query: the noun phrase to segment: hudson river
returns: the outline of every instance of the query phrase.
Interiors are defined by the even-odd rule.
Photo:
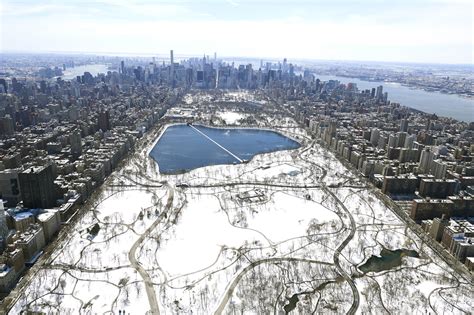
[[[95,77],[98,73],[102,73],[106,74],[109,70],[107,65],[101,64],[88,64],[86,65],[77,66],[72,68],[67,68],[63,73],[62,79],[65,80],[70,80],[74,79],[78,76],[80,76],[84,74],[84,72],[90,72]]]
[[[470,122],[474,121],[474,100],[465,98],[455,95],[444,94],[439,92],[429,92],[419,89],[412,89],[397,83],[377,82],[363,81],[359,79],[335,76],[321,75],[314,75],[322,81],[337,80],[343,83],[356,83],[359,90],[370,89],[382,85],[384,92],[388,92],[388,99],[393,102],[396,102],[408,107],[428,113],[434,113],[439,116],[451,117],[461,121]]]

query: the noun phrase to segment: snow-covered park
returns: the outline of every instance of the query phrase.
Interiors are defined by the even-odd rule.
[[[469,314],[474,308],[471,279],[466,279],[451,268],[410,230],[376,195],[373,188],[362,181],[290,120],[286,120],[288,128],[279,131],[302,141],[300,149],[257,155],[248,163],[203,167],[182,174],[162,175],[156,162],[148,156],[149,147],[142,145],[125,165],[108,179],[103,188],[50,257],[43,261],[25,289],[18,295],[11,314],[17,314],[26,310],[57,314],[117,314],[124,309],[126,314],[298,314],[356,313],[365,314]],[[373,256],[380,256],[383,249],[391,251],[402,250],[416,252],[416,256],[400,255],[394,263],[376,266],[382,271],[363,271],[359,268]],[[90,233],[96,224],[99,228],[98,233]],[[147,135],[153,141],[157,133]],[[226,118],[238,117],[227,113]]]

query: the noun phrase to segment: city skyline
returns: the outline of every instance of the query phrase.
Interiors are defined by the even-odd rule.
[[[342,0],[330,4],[319,2],[300,1],[289,3],[278,1],[206,1],[198,4],[188,1],[169,2],[161,1],[118,1],[96,0],[86,2],[70,1],[65,3],[52,0],[39,2],[25,1],[4,1],[0,6],[2,21],[1,51],[31,52],[108,53],[139,55],[150,55],[159,52],[164,53],[171,47],[185,55],[213,54],[217,50],[221,56],[272,58],[286,57],[294,59],[433,63],[472,64],[472,5],[466,1],[416,1],[412,3],[405,1],[394,4],[383,1],[372,1],[366,2]]]
[[[198,56],[176,63],[174,51],[170,50],[168,63],[132,58],[47,55],[4,55],[4,76],[0,80],[0,313],[21,314],[25,312],[56,313],[166,314],[171,313],[215,314],[322,313],[350,314],[363,313],[467,313],[474,307],[470,297],[474,262],[474,120],[466,121],[474,95],[469,70],[442,67],[366,67],[359,65],[316,65],[317,70],[290,62],[266,63],[257,69],[246,63],[234,63]],[[412,93],[407,102],[399,103],[396,90],[390,88],[390,78],[411,84],[408,91],[420,90],[433,96],[426,111],[410,108],[417,97]],[[441,95],[469,99],[459,120],[432,113],[435,103],[456,107]],[[337,77],[338,73],[377,80],[371,82]]]
[[[474,278],[474,2],[463,0],[0,0],[0,314],[215,314],[472,314]]]

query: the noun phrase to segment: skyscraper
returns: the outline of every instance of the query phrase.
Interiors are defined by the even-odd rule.
[[[21,202],[21,196],[19,183],[18,174],[20,170],[15,168],[6,169],[0,172],[0,196],[3,201],[6,202],[6,206],[15,207],[20,200]]]
[[[331,119],[329,126],[329,127],[328,131],[331,136],[335,136],[337,132],[337,120],[335,119]]]
[[[405,140],[404,147],[410,149],[412,149],[414,144],[415,139],[416,139],[415,135],[412,135],[408,136]]]
[[[398,143],[397,139],[398,139],[396,135],[392,134],[390,134],[388,140],[388,147],[391,148],[395,148],[397,145],[397,141]]]
[[[378,101],[382,100],[383,96],[383,86],[381,85],[379,86],[378,86],[376,90],[376,94],[375,97],[377,101]]]
[[[436,179],[444,179],[446,176],[447,168],[447,164],[440,160],[434,160],[431,165],[432,165],[431,174],[435,176]]]
[[[0,93],[6,93],[8,92],[8,88],[6,80],[2,78],[1,80],[0,78]]]
[[[397,143],[396,147],[404,147],[405,142],[408,135],[406,132],[399,132],[397,135]]]
[[[106,131],[111,129],[110,120],[110,115],[108,110],[104,111],[103,109],[99,114],[98,123],[99,129],[100,129],[105,132]]]
[[[74,158],[75,158],[79,157],[82,153],[82,146],[81,135],[79,131],[77,130],[71,134],[69,138],[71,147],[71,153]]]
[[[406,119],[402,119],[400,125],[400,131],[403,132],[407,132],[408,130],[408,120]]]
[[[52,167],[51,164],[43,166],[30,167],[19,174],[20,187],[24,208],[49,208],[55,206],[55,190],[54,188]]]
[[[283,61],[283,66],[282,71],[283,69],[283,73],[287,73],[288,71],[288,67],[287,60],[285,57]]]
[[[14,132],[14,123],[12,118],[8,114],[4,116],[6,117],[1,117],[0,120],[0,135],[12,135]]]
[[[8,229],[6,219],[4,206],[3,201],[4,200],[0,199],[0,243],[0,247],[3,247],[3,244],[7,237],[8,233]]]
[[[379,143],[378,142],[380,137],[380,130],[375,128],[371,130],[370,141],[374,147],[375,146]]]
[[[430,171],[432,162],[433,162],[434,156],[434,154],[435,153],[431,152],[429,147],[427,147],[423,152],[422,150],[419,166],[419,172],[422,173],[427,173]]]
[[[170,50],[170,70],[169,83],[173,88],[174,86],[175,71],[174,66],[174,55],[173,50]]]

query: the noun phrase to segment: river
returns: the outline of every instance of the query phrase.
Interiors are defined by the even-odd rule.
[[[409,107],[428,113],[434,113],[439,116],[450,117],[461,121],[470,122],[474,121],[474,100],[455,95],[445,94],[438,92],[430,92],[419,89],[412,89],[397,83],[379,82],[363,81],[359,79],[336,76],[322,75],[315,74],[316,78],[324,81],[333,80],[337,80],[345,84],[350,82],[356,83],[359,90],[370,89],[382,85],[384,92],[388,92],[388,99],[394,102],[400,103],[401,105]]]
[[[71,80],[76,78],[76,77],[84,74],[84,72],[89,72],[94,76],[95,76],[100,73],[106,74],[108,70],[109,72],[108,65],[100,64],[86,64],[88,65],[83,65],[74,67],[72,68],[67,68],[64,72],[63,70],[63,75],[61,78],[64,80]]]

